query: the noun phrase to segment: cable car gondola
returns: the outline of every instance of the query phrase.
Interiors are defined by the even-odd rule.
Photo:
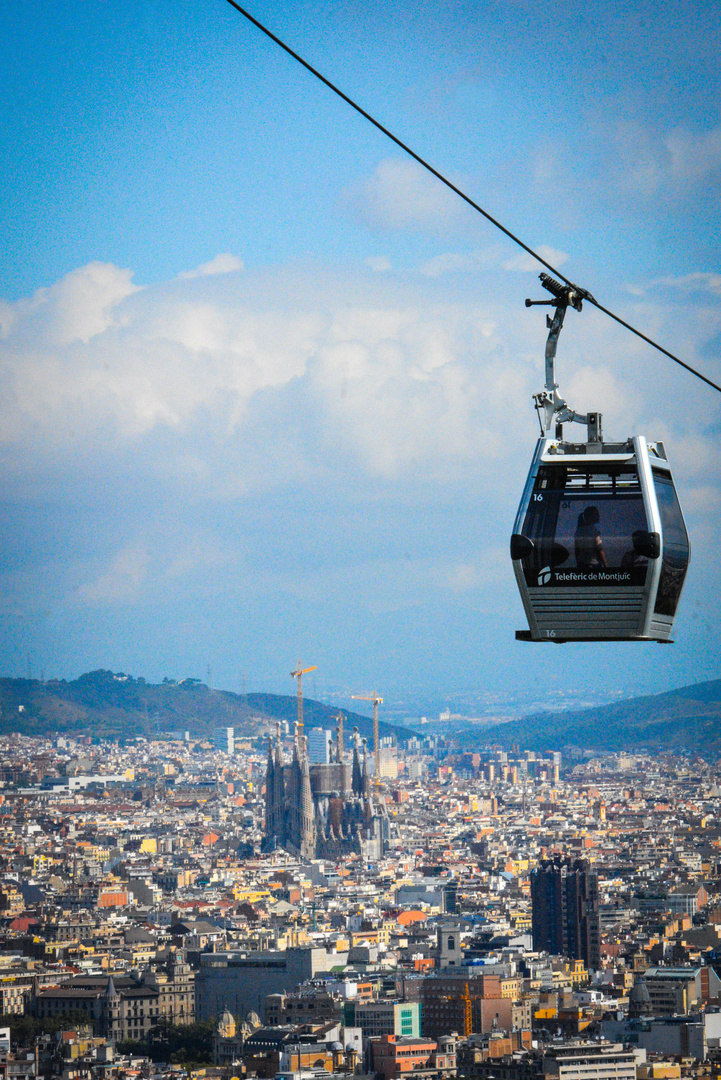
[[[510,551],[529,629],[515,632],[518,640],[559,642],[636,640],[670,642],[673,623],[689,561],[688,538],[664,445],[637,435],[623,442],[603,442],[601,414],[578,415],[560,397],[555,379],[555,353],[567,306],[581,310],[583,298],[594,299],[576,286],[563,285],[545,273],[540,275],[543,286],[554,296],[550,301],[526,301],[526,305],[547,304],[554,306],[546,348],[546,387],[534,399],[541,423],[541,431],[511,537]],[[567,442],[563,436],[563,422],[577,422],[587,426],[586,442]]]

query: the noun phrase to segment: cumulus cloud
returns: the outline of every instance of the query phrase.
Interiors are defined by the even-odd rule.
[[[389,279],[369,270],[321,281],[298,270],[261,274],[214,274],[138,290],[129,271],[94,263],[4,310],[5,335],[0,370],[5,391],[0,404],[0,439],[8,451],[7,474],[21,478],[28,469],[69,468],[113,467],[133,455],[143,460],[143,474],[182,489],[226,498],[283,484],[291,474],[302,481],[347,473],[390,480],[423,474],[437,483],[466,476],[493,486],[507,450],[509,433],[521,425],[530,440],[534,422],[530,396],[542,386],[545,328],[537,312],[522,309],[513,267],[487,265],[489,253],[448,253],[418,275]],[[559,382],[574,409],[602,409],[610,433],[669,415],[662,379],[648,383],[648,347],[624,338],[620,353],[618,331],[589,312],[564,333],[559,356]],[[690,357],[719,330],[718,317],[699,308],[695,319],[678,322],[667,302],[656,305],[648,297],[631,312],[632,321],[669,341],[669,329],[688,335],[679,343]],[[474,277],[469,298],[444,277],[470,263]],[[688,278],[714,291],[713,276],[698,274]],[[713,423],[715,408],[707,403],[696,414]],[[564,253],[542,249],[559,262]],[[670,429],[680,428],[672,409]]]
[[[71,272],[50,287],[39,289],[33,296],[14,305],[3,303],[0,316],[3,338],[7,339],[13,332],[35,341],[53,347],[70,345],[75,342],[87,343],[112,327],[122,325],[118,310],[123,301],[137,292],[139,287],[132,283],[132,271],[101,262],[92,262],[85,266]]]
[[[201,277],[205,277],[234,272],[242,271],[244,267],[242,260],[230,253],[220,253],[211,260],[189,271],[184,272],[180,274],[180,279],[190,280]]]
[[[197,291],[195,278],[137,293],[128,272],[93,264],[10,309],[3,361],[3,379],[11,390],[0,409],[0,431],[7,445],[24,445],[35,454],[81,444],[103,457],[161,431],[176,431],[184,450],[176,459],[185,476],[209,474],[202,464],[225,443],[244,448],[243,484],[294,462],[294,469],[320,470],[334,440],[365,469],[391,476],[414,462],[467,459],[477,451],[484,429],[472,420],[484,387],[480,368],[467,367],[469,353],[489,364],[501,345],[488,309],[414,295],[412,288],[391,302],[369,276],[363,284],[334,281],[309,293],[304,281],[287,282],[268,281],[236,287]],[[500,403],[524,381],[525,363],[509,359],[500,374],[493,375]],[[74,328],[72,333],[39,333],[51,323]],[[209,446],[201,434],[210,423],[214,434]],[[222,464],[213,482],[224,484]],[[92,293],[87,282],[105,283]]]
[[[188,657],[222,639],[253,653],[261,639],[276,665],[278,649],[315,648],[319,633],[340,650],[338,628],[353,642],[378,632],[374,655],[388,662],[388,642],[402,639],[412,622],[435,656],[451,619],[450,646],[473,663],[475,633],[510,632],[522,617],[508,560],[507,541],[538,431],[531,395],[542,388],[546,309],[524,309],[517,273],[483,251],[467,274],[378,273],[365,266],[324,275],[296,268],[180,279],[138,289],[118,267],[74,272],[73,280],[115,283],[97,292],[92,335],[47,333],[63,296],[65,326],[88,326],[88,288],[68,289],[66,279],[4,311],[7,334],[0,346],[0,483],[13,509],[6,519],[5,548],[16,553],[14,569],[1,575],[6,607],[15,619],[46,619],[53,652],[67,638],[67,612],[92,656],[98,641],[115,643],[105,663],[144,671],[148,651],[170,656],[175,641]],[[559,383],[573,408],[601,410],[610,438],[640,433],[667,441],[700,562],[720,504],[719,406],[677,371],[649,357],[649,350],[590,308],[569,316],[559,352]],[[706,294],[670,292],[633,298],[624,314],[693,360],[718,327],[718,304]],[[31,632],[18,622],[19,643]]]

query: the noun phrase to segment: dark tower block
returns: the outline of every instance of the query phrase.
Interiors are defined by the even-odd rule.
[[[571,959],[581,959],[588,969],[597,969],[600,965],[600,925],[597,875],[586,860],[555,859],[543,860],[531,875],[533,948]]]

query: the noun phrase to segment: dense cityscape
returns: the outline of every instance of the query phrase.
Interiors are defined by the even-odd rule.
[[[719,518],[721,503],[721,77],[718,0],[617,3],[366,0],[206,0],[2,3],[0,394],[0,1080],[721,1080],[721,672]]]
[[[0,739],[0,992],[2,1075],[9,1078],[238,1077],[319,1080],[337,1073],[391,1080],[409,1074],[434,1080],[458,1076],[506,1080],[635,1080],[718,1075],[721,1062],[721,768],[694,755],[609,753],[566,747],[544,754],[515,747],[459,750],[451,737],[419,734],[401,745],[387,735],[372,746],[338,716],[335,730],[304,727],[301,697],[295,725],[257,718],[253,736],[222,726],[209,738],[178,731],[124,739],[10,734]]]

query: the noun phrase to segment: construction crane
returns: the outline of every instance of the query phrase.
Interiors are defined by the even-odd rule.
[[[375,775],[374,779],[375,787],[378,788],[380,784],[380,747],[379,734],[378,705],[383,703],[383,698],[374,693],[372,696],[352,695],[353,699],[358,700],[371,701],[373,704],[373,732],[374,754],[374,765]]]
[[[297,678],[297,733],[300,740],[304,735],[303,707],[302,686],[302,676],[317,669],[317,665],[305,669],[301,669],[299,660],[296,670],[291,672],[291,677]]]
[[[468,1037],[472,1032],[473,1028],[472,1017],[472,1003],[467,981],[460,999],[462,1004],[463,1012],[463,1030],[464,1037]]]

